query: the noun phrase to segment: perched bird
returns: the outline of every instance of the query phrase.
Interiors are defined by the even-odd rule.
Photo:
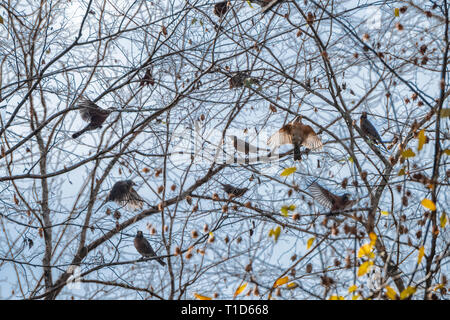
[[[216,3],[214,7],[214,11],[213,11],[215,15],[221,18],[227,13],[229,5],[229,2],[227,1],[222,1],[217,3]]]
[[[301,120],[302,118],[301,116],[297,116],[294,120],[289,123],[285,125],[275,133],[269,138],[267,143],[270,147],[273,150],[284,144],[294,144],[294,160],[301,160],[300,146],[303,146],[310,150],[321,149],[323,145],[320,139],[311,127],[307,125],[302,124]]]
[[[347,193],[341,196],[332,193],[323,187],[318,184],[317,182],[313,182],[308,188],[311,192],[313,198],[323,206],[328,209],[329,209],[331,214],[337,213],[350,208],[358,201],[349,199],[349,194]]]
[[[230,196],[236,197],[240,197],[244,195],[249,189],[247,188],[238,188],[228,184],[225,184],[221,183],[223,187],[223,190]]]
[[[137,233],[134,239],[134,245],[139,254],[140,254],[144,257],[155,257],[156,255],[155,251],[153,249],[148,241],[144,238],[143,233],[142,231],[137,231]],[[164,267],[167,264],[160,258],[159,258],[155,260]]]
[[[258,84],[259,86],[259,81],[257,78],[251,77],[249,73],[241,71],[239,71],[234,74],[229,80],[230,89],[237,88],[245,86],[250,86],[253,84]]]
[[[74,133],[72,136],[72,138],[76,139],[85,132],[97,129],[102,128],[102,125],[105,121],[111,112],[112,112],[113,108],[109,108],[106,110],[101,108],[87,98],[81,97],[78,105],[80,108],[80,112],[81,118],[85,121],[90,123],[86,127],[79,131]]]
[[[376,144],[381,143],[386,150],[388,150],[382,141],[381,138],[376,129],[372,124],[367,118],[367,114],[366,112],[362,112],[362,114],[360,118],[360,127],[362,131],[372,142]]]
[[[147,68],[147,69],[143,78],[141,78],[140,85],[141,87],[146,85],[146,86],[150,85],[154,86],[155,85],[155,81],[152,75],[152,71],[151,68]]]
[[[110,192],[107,198],[106,202],[112,201],[116,202],[118,205],[125,206],[132,210],[139,209],[143,208],[144,201],[133,188],[136,184],[131,180],[122,180],[124,181],[119,181],[115,183]]]
[[[281,0],[248,0],[252,3],[256,3],[261,6],[261,9],[262,13],[265,13],[278,3],[283,1]]]

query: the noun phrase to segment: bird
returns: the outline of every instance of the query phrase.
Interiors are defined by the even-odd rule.
[[[245,86],[252,86],[250,85],[255,84],[259,85],[259,81],[257,78],[251,77],[249,73],[241,71],[237,71],[229,80],[230,89],[237,88]]]
[[[350,208],[358,201],[349,199],[350,194],[346,193],[341,196],[334,194],[323,187],[316,182],[313,182],[308,188],[311,192],[311,194],[316,201],[320,204],[326,208],[330,210],[330,214],[334,214]]]
[[[240,197],[244,195],[249,189],[247,188],[241,188],[235,187],[229,184],[225,184],[221,183],[223,187],[223,190],[231,197]]]
[[[294,144],[294,160],[301,160],[300,146],[302,145],[308,149],[313,150],[320,150],[323,146],[322,142],[315,132],[309,125],[305,125],[301,123],[302,116],[297,116],[294,120],[284,126],[276,132],[269,138],[267,143],[273,151],[280,146],[286,144]]]
[[[147,69],[143,78],[141,78],[140,85],[140,87],[145,86],[151,85],[153,86],[155,85],[155,81],[152,75],[152,71],[151,68],[147,68]]]
[[[227,13],[229,5],[229,2],[227,1],[223,1],[216,3],[214,7],[214,14],[220,18],[222,18]]]
[[[261,9],[262,13],[265,13],[278,3],[283,1],[281,0],[248,0],[252,3],[255,3],[261,6]]]
[[[114,108],[110,108],[106,110],[101,108],[93,102],[87,98],[81,97],[78,105],[80,108],[80,112],[81,118],[85,121],[90,123],[85,127],[79,131],[75,132],[72,136],[72,138],[76,139],[84,133],[89,131],[102,128],[102,125],[105,121],[113,109]]]
[[[137,231],[137,233],[134,239],[134,245],[139,254],[140,254],[144,257],[155,257],[156,255],[155,251],[153,249],[147,239],[143,236],[143,232],[141,231]],[[156,261],[163,266],[167,265],[166,264],[161,258],[157,258]]]
[[[112,201],[117,203],[118,205],[125,206],[132,210],[139,209],[143,208],[144,201],[133,188],[136,184],[131,180],[122,180],[124,181],[119,181],[114,184],[107,198],[106,202]]]
[[[367,112],[362,112],[360,119],[360,127],[364,135],[368,138],[374,143],[376,144],[381,143],[386,150],[388,150],[385,145],[382,141],[380,136],[376,129],[372,124],[367,118]]]

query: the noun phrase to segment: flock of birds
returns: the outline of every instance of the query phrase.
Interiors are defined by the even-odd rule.
[[[311,150],[318,150],[322,149],[323,145],[321,140],[311,126],[303,124],[301,115],[294,118],[295,119],[282,127],[269,138],[267,143],[270,147],[272,151],[285,144],[290,144],[294,146],[293,153],[294,161],[301,161],[301,146]],[[102,128],[103,124],[114,109],[113,108],[103,109],[86,97],[80,96],[78,104],[82,120],[88,123],[85,127],[73,134],[72,137],[76,139],[86,132]],[[131,210],[139,210],[143,208],[145,201],[136,191],[133,187],[137,185],[131,180],[123,180],[115,183],[107,196],[106,202],[112,201],[123,207],[126,207]],[[331,192],[314,181],[308,188],[311,192],[312,197],[320,204],[324,207],[330,210],[329,214],[335,214],[350,208],[358,201],[356,200],[351,200],[348,193],[341,195],[337,195]],[[157,257],[155,252],[148,241],[144,237],[142,231],[137,231],[134,241],[134,245],[139,254],[145,257],[154,257],[163,267],[166,263],[159,257]],[[360,118],[360,126],[361,130],[371,143],[377,144],[381,144],[386,148],[380,136],[375,128],[367,118],[367,113],[363,112]],[[230,78],[230,88],[235,88],[244,87],[246,79],[249,79],[249,74],[244,72],[239,72]],[[248,188],[240,188],[227,184],[219,183],[223,186],[223,190],[231,197],[242,197],[248,190]],[[230,2],[224,1],[216,4],[214,8],[214,13],[220,17],[224,15],[228,9]],[[268,1],[259,0],[251,2],[256,2],[262,5],[274,4],[277,1]],[[251,81],[256,82],[259,80],[253,78]]]

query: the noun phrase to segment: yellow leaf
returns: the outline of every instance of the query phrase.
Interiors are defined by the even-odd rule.
[[[331,300],[344,300],[346,299],[342,296],[333,295],[328,299]]]
[[[357,286],[355,285],[353,285],[349,287],[348,292],[351,293],[357,290]]]
[[[361,295],[357,294],[352,296],[352,300],[357,300],[360,296]]]
[[[402,156],[406,159],[406,158],[410,158],[416,156],[416,155],[411,149],[410,147],[409,149],[405,150],[402,152]]]
[[[235,297],[241,293],[242,293],[245,288],[246,288],[247,284],[248,283],[245,283],[243,284],[235,291],[234,296]]]
[[[437,285],[436,285],[433,290],[436,291],[444,288],[445,286],[446,285],[442,283]]]
[[[0,16],[0,24],[4,24],[4,20],[2,16]]]
[[[397,298],[397,294],[395,290],[391,287],[390,286],[386,286],[386,295],[387,295],[389,299],[394,300],[398,299]]]
[[[295,205],[292,205],[288,206],[282,206],[281,211],[283,216],[288,217],[288,212],[291,211],[295,210],[296,206]]]
[[[399,17],[400,13],[399,8],[395,8],[394,11],[394,15],[395,17]]]
[[[194,294],[195,298],[197,298],[199,300],[212,300],[212,298],[210,297],[205,296],[195,293]]]
[[[387,211],[381,211],[381,214],[384,215],[389,215],[389,212]]]
[[[358,270],[357,276],[360,277],[366,274],[370,269],[373,264],[374,264],[373,261],[367,261],[362,264],[361,265]]]
[[[424,246],[421,246],[419,250],[418,258],[418,262],[416,263],[420,264],[424,255],[425,255],[425,250]]]
[[[436,209],[435,203],[431,200],[426,198],[421,201],[421,205],[427,209],[432,210],[430,211],[435,211]]]
[[[450,117],[450,108],[442,108],[441,111],[441,117],[443,118],[447,117]]]
[[[293,289],[298,287],[298,284],[296,282],[292,282],[288,284],[287,283],[287,288],[289,289]]]
[[[450,155],[450,149],[445,149],[444,152],[446,155]]]
[[[296,167],[292,167],[284,169],[280,175],[281,176],[288,176],[294,173],[295,171],[296,173]]]
[[[285,277],[277,279],[275,283],[274,284],[274,288],[275,288],[282,285],[287,283],[289,280],[288,276],[285,276]]]
[[[308,239],[307,244],[307,249],[309,250],[313,243],[315,239],[315,237],[310,237],[312,238]]]
[[[250,7],[251,8],[253,9],[253,5],[252,7],[250,0],[246,0],[246,1]]]
[[[278,239],[281,232],[281,229],[278,225],[277,228],[273,229],[272,228],[269,232],[269,237],[274,236],[274,239],[276,243]]]
[[[361,246],[358,252],[358,258],[363,258],[361,257],[369,256],[373,249],[373,246],[369,243],[368,243]]]
[[[405,168],[403,168],[401,169],[400,170],[398,173],[398,177],[399,176],[405,175]]]
[[[410,286],[401,292],[400,297],[401,300],[406,299],[413,295],[416,292],[416,288],[414,287]]]
[[[374,232],[370,232],[369,237],[371,241],[370,243],[372,247],[373,246],[374,246],[376,242],[377,238],[376,234]]]
[[[442,214],[440,218],[440,224],[441,228],[445,228],[445,227],[447,223],[447,216],[445,212],[443,213]]]
[[[425,130],[423,129],[419,132],[418,139],[418,151],[421,151],[426,141]]]
[[[352,157],[349,157],[348,159],[352,164],[354,161]]]

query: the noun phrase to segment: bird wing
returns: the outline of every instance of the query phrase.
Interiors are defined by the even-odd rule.
[[[366,119],[362,121],[362,128],[365,133],[376,142],[381,142],[381,138],[379,134],[376,129],[368,119]]]
[[[295,125],[300,126],[300,131],[303,137],[302,138],[302,145],[307,148],[313,150],[319,149],[318,150],[322,149],[323,145],[320,138],[319,137],[315,132],[309,125],[297,124]]]
[[[131,188],[129,193],[127,193],[127,197],[126,204],[128,207],[129,208],[133,210],[139,209],[139,210],[143,208],[144,202],[144,201],[133,188]]]
[[[329,209],[331,209],[333,206],[331,199],[333,199],[334,195],[326,189],[319,185],[319,184],[315,182],[313,183],[312,183],[308,189],[311,191],[311,194],[315,200],[321,204],[323,206]]]
[[[273,150],[284,144],[288,144],[292,143],[292,137],[290,133],[291,125],[290,123],[284,126],[276,132],[269,138],[267,143],[270,147]]]
[[[97,105],[88,99],[84,98],[83,100],[82,98],[78,104],[78,105],[80,108],[80,114],[82,119],[87,122],[90,122],[94,110],[95,113],[95,111],[100,109]]]

